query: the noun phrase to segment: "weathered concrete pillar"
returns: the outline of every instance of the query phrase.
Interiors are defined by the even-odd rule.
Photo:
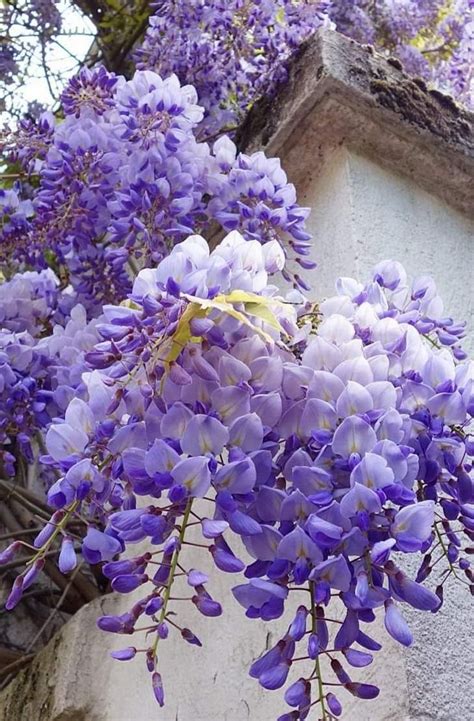
[[[289,82],[275,99],[258,104],[241,132],[240,144],[249,151],[263,148],[269,155],[278,155],[291,180],[296,184],[300,203],[313,208],[309,226],[314,235],[314,258],[320,266],[309,275],[316,299],[332,293],[334,279],[340,274],[364,277],[375,262],[389,257],[402,261],[411,274],[428,273],[434,274],[450,316],[472,318],[474,201],[474,146],[472,117],[446,98],[404,75],[396,61],[385,61],[340,35],[324,32],[304,48],[290,70]],[[148,675],[140,662],[120,663],[111,661],[108,651],[127,645],[127,637],[112,637],[95,629],[95,618],[102,613],[122,613],[130,606],[130,598],[115,595],[90,603],[71,620],[35,661],[0,696],[0,721],[274,721],[282,711],[282,692],[264,692],[246,675],[249,664],[279,633],[260,622],[247,620],[230,595],[237,578],[223,575],[211,584],[214,597],[222,599],[226,615],[217,621],[202,618],[194,609],[187,609],[182,615],[206,646],[200,650],[177,640],[163,643],[163,673],[168,704],[160,710],[152,699]],[[343,719],[350,721],[469,721],[474,715],[468,704],[474,653],[472,629],[473,616],[465,589],[450,585],[443,610],[436,616],[418,611],[406,612],[417,642],[407,652],[389,639],[380,626],[376,635],[385,645],[365,674],[382,687],[377,701],[356,703],[348,698]],[[279,627],[287,626],[290,610]]]
[[[422,81],[404,76],[397,61],[385,61],[345,37],[324,31],[317,41],[307,45],[291,69],[289,83],[274,101],[262,101],[249,116],[240,141],[249,151],[262,148],[267,154],[280,156],[286,171],[297,188],[299,202],[313,209],[308,223],[314,238],[313,259],[319,263],[318,270],[305,273],[316,298],[332,293],[334,279],[341,274],[365,279],[373,264],[390,257],[403,263],[410,275],[433,274],[444,302],[447,315],[469,320],[471,333],[465,347],[474,348],[473,320],[474,214],[474,133],[472,113],[463,112],[451,99],[427,88]],[[394,646],[374,663],[373,673],[382,689],[380,697],[374,704],[351,706],[344,717],[352,721],[396,719],[454,721],[474,718],[465,696],[472,684],[474,650],[472,602],[464,588],[450,585],[442,612],[433,615],[409,609],[405,612],[415,636],[415,645],[406,651]],[[386,693],[397,687],[398,695],[392,707]]]

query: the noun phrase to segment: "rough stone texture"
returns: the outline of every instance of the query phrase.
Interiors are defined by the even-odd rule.
[[[375,59],[368,50],[326,32],[317,44],[308,46],[293,68],[287,94],[270,103],[267,116],[257,113],[240,138],[250,148],[266,144],[268,152],[280,155],[288,175],[297,186],[299,200],[313,209],[309,224],[314,236],[314,256],[320,267],[309,275],[317,299],[332,293],[334,279],[341,274],[363,277],[375,262],[389,256],[402,261],[410,273],[433,273],[446,302],[446,311],[460,318],[472,317],[473,223],[468,216],[473,214],[470,142],[464,123],[470,119],[450,102],[417,87],[427,103],[417,120],[380,102],[381,87],[369,89],[374,79],[397,85],[402,82],[410,98],[417,93],[396,65]],[[31,665],[0,696],[0,721],[273,721],[282,711],[282,692],[263,692],[247,674],[249,662],[278,637],[278,628],[269,637],[264,624],[246,619],[229,592],[239,578],[221,575],[209,588],[215,597],[224,600],[225,616],[217,620],[202,618],[192,607],[182,612],[186,622],[206,642],[203,649],[192,648],[177,638],[161,645],[167,705],[160,711],[152,700],[148,676],[140,660],[124,664],[108,659],[108,651],[128,645],[128,638],[103,634],[95,629],[94,620],[100,612],[124,612],[131,598],[113,595],[83,608]],[[407,652],[386,637],[381,623],[376,624],[376,635],[385,645],[371,666],[360,673],[381,686],[381,696],[371,703],[346,699],[343,721],[472,721],[474,714],[466,703],[472,683],[473,633],[471,604],[463,589],[452,585],[447,589],[445,607],[437,616],[412,610],[406,614],[418,640]],[[290,609],[280,627],[287,625]],[[431,114],[433,126],[425,127]],[[194,565],[203,566],[196,556]]]
[[[264,149],[267,153],[283,157],[287,166],[292,166],[292,180],[298,185],[321,172],[332,150],[342,144],[376,160],[377,164],[389,167],[414,178],[417,184],[442,198],[452,206],[468,212],[474,212],[474,126],[473,115],[460,107],[449,97],[427,88],[423,81],[406,75],[398,61],[384,58],[367,46],[363,46],[333,31],[323,30],[302,46],[289,68],[289,79],[275,98],[261,100],[254,106],[238,136],[239,146],[245,150]],[[305,156],[311,147],[312,162]]]

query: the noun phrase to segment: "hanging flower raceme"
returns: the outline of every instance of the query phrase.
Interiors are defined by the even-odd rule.
[[[101,68],[92,71],[84,68],[63,92],[64,121],[56,124],[48,113],[36,124],[22,124],[6,143],[12,160],[20,164],[30,181],[0,196],[3,226],[0,253],[18,270],[27,264],[39,268],[52,261],[73,286],[79,300],[94,317],[100,314],[103,303],[121,302],[129,292],[138,269],[160,261],[178,243],[197,229],[203,231],[217,225],[226,231],[239,228],[246,239],[255,239],[263,244],[277,240],[283,248],[288,240],[295,256],[307,255],[309,235],[304,228],[308,210],[297,205],[294,187],[288,181],[277,159],[268,159],[262,153],[239,155],[231,140],[220,139],[211,151],[209,144],[196,141],[196,131],[204,113],[193,87],[180,84],[175,74],[164,79],[149,70],[138,71],[129,82]],[[285,277],[298,284],[299,276],[289,269]]]
[[[84,353],[98,341],[93,322],[88,323],[84,308],[76,304],[74,295],[60,290],[58,277],[48,268],[40,272],[31,271],[16,275],[10,280],[0,285],[0,306],[2,318],[2,329],[0,333],[0,458],[3,473],[10,478],[20,467],[19,462],[32,465],[37,455],[37,448],[42,433],[56,416],[62,415],[70,400],[76,395],[81,395],[83,388],[81,378],[84,367]]]
[[[158,662],[158,645],[177,634],[190,644],[202,645],[193,630],[182,624],[175,601],[185,599],[206,617],[220,616],[222,603],[212,595],[212,577],[189,561],[189,548],[200,548],[220,572],[245,574],[232,591],[248,617],[269,622],[288,614],[287,633],[251,666],[250,673],[267,690],[285,687],[286,711],[279,721],[305,719],[318,704],[324,717],[342,711],[337,686],[362,699],[378,695],[376,686],[352,678],[351,669],[369,665],[380,646],[366,629],[381,614],[388,634],[403,645],[411,645],[412,634],[403,616],[403,605],[434,612],[441,606],[444,583],[451,576],[472,578],[462,544],[473,535],[471,467],[472,368],[457,345],[463,330],[443,315],[433,282],[423,277],[409,287],[402,267],[392,262],[381,263],[366,286],[347,278],[337,281],[338,295],[323,302],[316,335],[303,297],[282,299],[268,283],[268,275],[283,264],[280,244],[247,241],[234,231],[211,252],[201,236],[191,236],[156,267],[140,271],[128,300],[117,306],[106,306],[96,329],[102,339],[86,356],[90,370],[83,375],[84,395],[71,401],[61,422],[53,422],[46,435],[47,455],[42,460],[61,475],[47,493],[54,515],[35,543],[37,550],[15,584],[7,606],[14,606],[33,579],[53,541],[64,536],[58,563],[66,572],[76,564],[66,525],[77,514],[89,520],[81,551],[87,563],[103,563],[103,572],[117,593],[144,591],[125,615],[100,617],[98,627],[119,634],[146,633],[145,638],[112,654],[122,662],[141,654],[150,673],[156,701],[163,705],[166,670]],[[445,565],[435,592],[421,584],[443,557]],[[423,554],[416,579],[406,572],[402,554]],[[289,612],[288,601],[295,589],[306,589],[306,602]],[[232,551],[232,536],[240,536],[247,552],[243,559]],[[330,659],[330,677],[322,676],[321,659]],[[142,544],[139,554],[120,554],[137,542]]]
[[[46,488],[51,517],[29,544],[23,537],[0,552],[0,563],[20,566],[19,553],[29,553],[26,567],[15,580],[5,608],[13,609],[55,556],[61,574],[76,573],[79,563],[99,565],[114,592],[135,594],[128,612],[98,619],[100,629],[141,639],[111,653],[120,662],[143,657],[158,705],[164,704],[166,673],[157,650],[168,637],[201,647],[201,641],[181,618],[179,600],[208,618],[222,615],[221,599],[214,597],[212,569],[241,575],[232,593],[248,617],[270,623],[283,617],[287,631],[251,665],[250,674],[268,691],[285,687],[281,721],[304,721],[316,707],[324,719],[340,716],[345,691],[361,699],[374,699],[379,690],[359,676],[380,648],[368,626],[381,616],[388,634],[407,647],[413,640],[403,607],[435,612],[442,606],[445,583],[451,577],[473,587],[465,540],[473,539],[472,458],[473,370],[461,345],[465,326],[446,316],[432,278],[424,276],[409,283],[403,267],[390,260],[377,265],[368,283],[339,278],[335,296],[315,307],[301,295],[308,283],[295,268],[313,269],[305,223],[309,209],[300,207],[278,159],[240,152],[223,130],[234,128],[254,101],[287,77],[284,62],[316,28],[333,23],[347,34],[398,53],[409,68],[468,98],[470,25],[462,26],[469,0],[458,0],[445,13],[443,2],[382,4],[311,1],[206,2],[158,2],[142,47],[135,50],[139,68],[129,80],[101,68],[83,68],[63,91],[61,122],[48,112],[1,135],[11,165],[0,198],[0,254],[5,281],[0,287],[0,463],[2,473],[21,485],[42,452],[39,479]],[[276,273],[295,287],[284,299],[270,283]],[[7,79],[17,71],[15,54],[7,48],[3,58]],[[421,556],[416,575],[408,573],[404,553]],[[201,234],[215,238],[230,233],[211,251]],[[46,34],[60,28],[55,20]]]

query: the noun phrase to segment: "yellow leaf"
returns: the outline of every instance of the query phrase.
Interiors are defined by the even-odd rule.
[[[281,302],[273,298],[262,297],[250,292],[236,290],[226,296],[226,300],[232,303],[237,302],[245,303],[245,311],[252,315],[259,317],[266,322],[277,331],[282,332],[283,330],[277,318],[271,309],[271,306],[282,306]]]
[[[201,317],[205,317],[206,313],[196,304],[193,301],[186,309],[180,319],[175,332],[169,339],[170,350],[164,359],[166,363],[170,363],[178,358],[182,350],[193,337],[190,327],[190,323],[194,318]]]
[[[261,319],[262,320],[279,332],[282,332],[283,330],[278,320],[274,314],[268,306],[264,304],[250,303],[246,303],[245,308],[246,312]]]
[[[277,12],[275,16],[276,20],[279,24],[284,24],[285,22],[285,11],[284,7],[281,7]]]
[[[229,299],[237,303],[245,303],[245,300],[252,302],[263,302],[265,300],[254,294],[248,294],[241,291],[235,291],[227,296],[223,295],[219,295],[212,299],[203,299],[185,294],[182,295],[192,303],[198,304],[207,311],[216,310],[235,318],[252,329],[264,338],[268,342],[272,342],[272,338],[260,328],[251,323],[244,313],[235,309]],[[255,312],[251,314],[257,315]]]
[[[192,335],[190,324],[194,318],[204,318],[212,311],[217,311],[236,319],[260,335],[266,342],[273,343],[272,337],[259,327],[253,324],[246,314],[259,318],[279,332],[283,332],[282,327],[269,306],[279,304],[279,301],[269,298],[263,298],[253,293],[236,290],[227,295],[219,295],[212,299],[205,299],[186,294],[181,294],[189,303],[179,321],[176,329],[172,336],[163,339],[163,343],[158,343],[161,359],[168,368],[171,363],[176,361],[183,350],[189,342],[197,342],[201,339]],[[235,309],[234,304],[244,305],[245,312]]]
[[[137,310],[139,311],[141,310],[141,306],[140,306],[134,301],[130,299],[126,299],[120,303],[121,306],[129,308],[133,310]]]

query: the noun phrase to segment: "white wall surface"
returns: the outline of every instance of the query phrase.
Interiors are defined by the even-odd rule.
[[[299,202],[312,208],[308,226],[314,237],[313,258],[319,263],[316,271],[306,272],[305,278],[313,285],[316,297],[333,293],[334,280],[340,275],[353,275],[362,279],[367,278],[372,266],[381,260],[389,258],[400,261],[411,276],[426,273],[433,275],[445,302],[446,314],[469,321],[472,337],[473,317],[474,221],[462,215],[415,185],[413,181],[394,174],[343,147],[326,162],[324,172],[314,181],[308,180],[298,191]],[[288,172],[291,179],[291,167]]]

